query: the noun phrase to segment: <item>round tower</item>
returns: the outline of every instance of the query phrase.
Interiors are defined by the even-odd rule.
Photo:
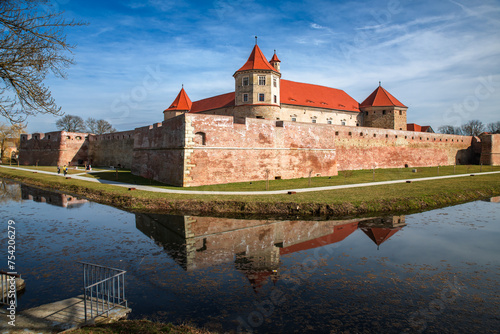
[[[234,73],[235,83],[235,104],[234,115],[242,117],[251,117],[271,119],[275,119],[279,117],[280,107],[280,80],[281,74],[279,71],[279,60],[276,55],[272,60],[276,59],[274,67],[267,61],[257,44],[256,44],[251,53],[246,63],[238,70]]]

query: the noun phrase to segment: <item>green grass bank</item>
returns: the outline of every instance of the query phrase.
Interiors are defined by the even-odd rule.
[[[0,168],[0,177],[23,182],[33,186],[68,192],[101,203],[132,211],[143,211],[199,215],[220,215],[251,214],[271,216],[334,216],[341,217],[345,216],[426,210],[500,195],[500,174],[481,175],[398,184],[302,193],[277,195],[259,195],[243,196],[168,194],[135,190],[131,192],[126,188],[24,171]],[[270,180],[268,186],[266,181],[239,183],[234,184],[188,188],[188,190],[219,190],[233,191],[301,188],[402,179],[442,175],[499,171],[500,167],[482,166],[441,166],[438,172],[437,167],[418,169],[416,173],[409,169],[373,170],[340,172],[336,177],[319,177],[291,180]],[[149,185],[150,181],[133,176],[127,171],[120,171],[118,177],[118,181]],[[100,172],[90,177],[98,177],[116,180],[116,172]],[[160,184],[155,186],[177,189]],[[55,167],[37,167],[48,168],[53,171]]]

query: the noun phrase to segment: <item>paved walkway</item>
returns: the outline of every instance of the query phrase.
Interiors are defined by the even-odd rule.
[[[487,172],[467,174],[462,174],[431,177],[395,180],[354,184],[331,186],[294,189],[267,191],[201,191],[177,189],[167,189],[150,186],[145,186],[106,180],[97,179],[86,177],[81,175],[86,173],[76,174],[68,174],[67,177],[80,180],[129,188],[134,188],[139,190],[164,193],[181,194],[212,195],[269,195],[286,194],[289,192],[293,192],[300,193],[342,189],[364,187],[393,184],[406,183],[407,181],[416,182],[443,179],[462,177],[468,177],[477,175],[500,174],[500,171],[495,171],[493,172]],[[20,170],[32,172],[36,170],[26,168],[5,166],[0,166],[0,167]],[[65,177],[61,174],[59,175],[55,172],[51,172],[37,170],[36,173]]]
[[[85,315],[83,295],[71,298],[43,305],[22,311],[16,314],[15,323],[15,327],[8,325],[6,320],[0,323],[0,334],[8,333],[12,334],[23,333],[40,333],[44,334],[53,333],[59,333],[66,330],[79,327],[85,324]],[[109,317],[99,316],[93,321],[96,323],[103,323],[124,318],[132,309],[121,306],[117,306],[109,312]],[[91,310],[87,309],[88,318]],[[1,316],[6,318],[6,315],[0,314]]]

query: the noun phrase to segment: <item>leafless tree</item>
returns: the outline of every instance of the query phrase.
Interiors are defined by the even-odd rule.
[[[6,118],[12,123],[22,123],[29,115],[44,114],[50,114],[59,116],[63,114],[53,98],[49,89],[44,83],[47,76],[51,73],[58,77],[65,78],[65,70],[73,61],[70,51],[76,46],[66,43],[65,28],[83,24],[75,21],[67,21],[62,18],[62,12],[50,12],[51,4],[49,0],[0,0],[0,115]]]
[[[490,123],[487,125],[487,130],[492,133],[497,134],[499,134],[500,132],[500,121],[496,122]]]
[[[102,134],[106,133],[117,132],[116,131],[108,121],[101,119],[102,120],[97,120],[93,118],[88,118],[85,123],[86,123],[87,128],[88,132],[95,134]]]
[[[449,125],[445,125],[438,128],[438,132],[444,134],[451,134],[460,135],[462,134],[462,130],[461,127],[456,127]]]
[[[84,121],[81,117],[73,115],[66,115],[60,119],[56,121],[56,126],[60,131],[77,132],[86,132],[85,122]]]
[[[462,125],[461,127],[463,134],[463,135],[472,136],[477,136],[483,132],[485,128],[483,123],[481,121],[477,120],[472,120]]]

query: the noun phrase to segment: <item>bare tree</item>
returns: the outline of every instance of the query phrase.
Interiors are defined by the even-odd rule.
[[[86,123],[87,128],[88,132],[95,134],[102,134],[106,133],[117,132],[116,131],[108,121],[101,119],[102,120],[97,120],[93,118],[88,118],[85,123]]]
[[[477,120],[472,120],[462,125],[461,127],[463,134],[463,135],[472,136],[477,136],[483,132],[485,128],[483,123],[481,121]]]
[[[500,121],[496,122],[490,123],[487,125],[487,130],[492,133],[497,134],[499,134],[500,132]]]
[[[86,127],[88,132],[90,133],[97,134],[97,120],[94,118],[89,117],[85,122]]]
[[[102,119],[97,121],[97,134],[102,134],[107,133],[116,132],[116,129],[112,127],[112,125],[107,121]]]
[[[438,128],[438,132],[444,134],[450,134],[461,135],[462,133],[462,131],[460,127],[456,127],[449,125],[445,125]]]
[[[17,151],[19,148],[19,142],[20,134],[24,132],[25,128],[25,124],[20,124],[6,125],[0,122],[0,160],[4,156],[8,141],[15,143]]]
[[[86,132],[85,122],[84,121],[81,117],[73,115],[66,115],[60,119],[56,122],[56,126],[60,131],[77,132]]]
[[[58,77],[65,77],[65,69],[74,61],[69,55],[74,46],[67,43],[64,31],[66,27],[81,25],[83,24],[72,21],[68,22],[62,18],[62,12],[47,12],[51,5],[50,0],[0,0],[0,76],[2,84],[0,88],[0,115],[6,118],[12,123],[22,123],[29,115],[44,114],[51,114],[59,116],[63,114],[53,98],[49,89],[44,84],[47,75],[51,73]]]

